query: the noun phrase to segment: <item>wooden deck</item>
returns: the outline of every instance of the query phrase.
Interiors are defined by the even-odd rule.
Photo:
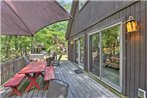
[[[69,87],[68,98],[120,98],[108,90],[92,79],[84,73],[80,74],[77,74],[73,71],[77,69],[79,69],[71,63],[66,61],[63,62],[61,62],[61,66],[57,67],[55,67],[55,74],[56,78],[61,79],[69,84]],[[9,98],[46,98],[46,94],[48,92],[43,90],[43,89],[39,91],[38,90],[34,88],[29,91],[28,93],[24,91],[29,82],[30,81],[24,80],[19,87],[23,95],[22,96],[18,96],[14,95]],[[9,88],[4,88],[2,87],[0,92],[1,96],[1,98],[6,98],[7,94],[9,93],[11,89]],[[40,76],[37,81],[38,81],[41,86],[42,89],[44,86],[43,78]]]

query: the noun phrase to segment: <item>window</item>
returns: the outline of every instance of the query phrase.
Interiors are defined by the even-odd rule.
[[[88,0],[79,0],[79,10],[83,7]]]

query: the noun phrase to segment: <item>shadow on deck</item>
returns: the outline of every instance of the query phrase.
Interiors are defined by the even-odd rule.
[[[63,61],[65,62],[61,62],[61,66],[59,66],[55,67],[55,74],[56,78],[60,79],[64,81],[69,84],[69,87],[68,98],[120,98],[114,94],[99,84],[84,73],[80,74],[77,74],[73,71],[77,69],[79,69],[71,63],[67,61]],[[47,91],[43,90],[44,86],[43,78],[40,76],[37,81],[40,85],[42,89],[38,91],[37,89],[33,88],[29,92],[25,92],[25,90],[26,86],[30,83],[28,82],[30,81],[24,80],[23,81],[19,87],[22,93],[22,96],[18,96],[14,95],[9,98],[46,98]],[[4,88],[2,87],[0,92],[1,96],[1,98],[6,98],[7,94],[9,93],[11,89],[9,88]]]

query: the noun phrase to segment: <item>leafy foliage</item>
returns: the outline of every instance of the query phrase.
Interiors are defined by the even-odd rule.
[[[31,48],[31,37],[23,36],[0,36],[1,41],[0,42],[1,42],[0,47],[1,52],[0,53],[0,58],[2,62],[12,59],[18,58],[19,56],[26,55],[30,52]]]
[[[64,47],[67,47],[67,43],[65,39],[65,30],[66,32],[67,21],[65,21],[63,22],[57,23],[47,27],[43,29],[36,33],[35,37],[35,41],[36,41],[44,45],[45,47],[45,49],[46,51],[55,50],[58,52],[62,52],[60,50],[60,45],[64,45]]]
[[[70,12],[72,1],[73,0],[56,0],[69,12]]]

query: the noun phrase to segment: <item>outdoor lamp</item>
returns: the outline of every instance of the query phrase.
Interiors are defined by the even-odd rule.
[[[73,41],[71,41],[71,46],[73,43]]]
[[[128,21],[126,23],[127,32],[133,32],[137,31],[137,21],[131,16],[130,16]]]

